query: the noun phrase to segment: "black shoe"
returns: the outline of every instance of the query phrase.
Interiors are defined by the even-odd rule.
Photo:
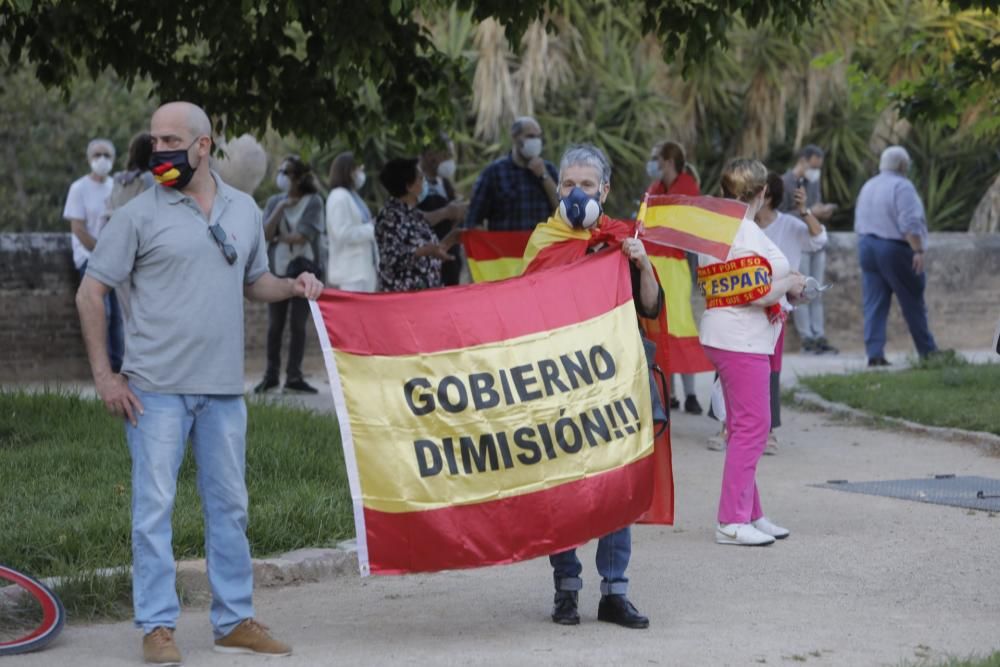
[[[802,340],[801,351],[803,353],[814,353],[816,348],[816,341],[810,338],[806,338]]]
[[[554,605],[551,617],[553,622],[564,625],[578,625],[580,622],[580,617],[578,613],[578,595],[577,591],[556,591],[554,598]]]
[[[669,407],[671,410],[675,410],[680,409],[680,404],[679,400],[675,397],[670,397]]]
[[[598,620],[617,624],[627,628],[644,629],[649,627],[649,619],[639,613],[633,604],[629,601],[625,595],[603,595],[600,600],[598,611]]]
[[[703,409],[694,394],[686,397],[684,408],[684,412],[690,414],[699,415],[703,414]]]
[[[813,352],[818,355],[827,354],[839,354],[839,350],[828,343],[828,342],[823,336],[815,340],[813,348]]]
[[[868,358],[868,367],[884,367],[889,366],[892,364],[886,360],[885,357],[879,356],[879,357]]]
[[[261,394],[279,386],[279,380],[265,377],[253,390],[255,394]]]
[[[317,394],[318,390],[307,383],[306,383],[304,379],[299,379],[292,381],[286,381],[284,390],[310,394]]]

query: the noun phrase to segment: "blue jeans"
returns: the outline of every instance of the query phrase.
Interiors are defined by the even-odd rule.
[[[631,540],[630,527],[628,526],[599,538],[596,560],[598,573],[602,576],[601,589],[602,595],[626,595],[628,588],[628,579],[624,575],[631,556]],[[582,590],[582,566],[574,549],[549,556],[550,563],[554,569],[554,581],[556,590],[577,591]]]
[[[823,300],[821,296],[808,303],[798,306],[792,311],[792,315],[796,330],[802,340],[823,338],[825,337]],[[826,262],[826,249],[813,252],[803,252],[801,257],[799,270],[804,276],[816,278],[820,285],[824,285]]]
[[[175,628],[180,609],[176,591],[171,522],[179,470],[189,437],[197,466],[197,486],[203,509],[208,577],[212,594],[210,618],[217,639],[229,633],[238,623],[254,615],[252,603],[253,575],[249,544],[246,536],[248,499],[245,480],[246,407],[242,396],[216,396],[165,394],[142,391],[132,385],[132,390],[144,406],[136,427],[126,421],[126,436],[132,460],[132,513],[133,597],[136,625],[148,633],[158,626]]]
[[[121,310],[115,291],[111,290],[105,297],[104,301],[105,307],[105,314],[108,330],[107,344],[109,360],[112,372],[116,373],[120,372],[123,363],[124,343],[124,334]],[[78,269],[81,280],[86,272],[87,261]]]
[[[928,323],[924,294],[926,283],[926,273],[916,274],[912,267],[913,251],[906,242],[888,240],[869,235],[861,235],[858,240],[859,260],[862,271],[862,283],[864,318],[864,336],[867,358],[884,357],[887,321],[892,295],[896,295],[918,353],[922,358],[938,349]]]

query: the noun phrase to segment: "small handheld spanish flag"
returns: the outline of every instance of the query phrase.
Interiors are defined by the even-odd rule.
[[[747,205],[739,201],[708,196],[662,195],[646,195],[637,217],[639,224],[644,226],[643,241],[674,247],[693,252],[711,255],[721,260],[727,259],[730,248],[747,210]]]

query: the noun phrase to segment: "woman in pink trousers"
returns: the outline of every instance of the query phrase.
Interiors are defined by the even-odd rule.
[[[803,275],[791,271],[786,257],[753,221],[766,195],[767,170],[759,161],[739,158],[731,161],[722,172],[721,184],[724,197],[741,200],[749,206],[725,260],[703,254],[699,255],[699,284],[705,294],[706,308],[701,320],[700,341],[719,374],[726,406],[727,446],[715,540],[721,544],[764,546],[789,535],[789,531],[773,523],[764,515],[755,478],[757,464],[766,447],[770,425],[770,361],[782,330],[781,297],[798,298],[804,285]]]

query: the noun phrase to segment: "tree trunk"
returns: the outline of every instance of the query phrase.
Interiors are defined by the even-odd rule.
[[[1000,232],[1000,174],[998,174],[978,205],[973,215],[969,228],[970,233],[993,233]]]

